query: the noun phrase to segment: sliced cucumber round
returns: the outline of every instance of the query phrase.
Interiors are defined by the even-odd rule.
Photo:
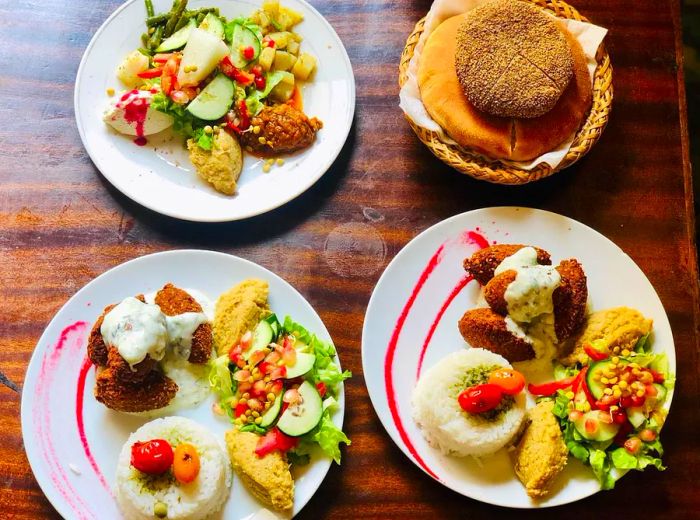
[[[262,418],[260,425],[261,427],[265,428],[273,424],[277,418],[281,409],[282,397],[282,393],[277,395],[275,400],[268,410],[261,416]]]
[[[316,388],[310,382],[306,381],[298,388],[300,396],[300,401],[291,405],[281,414],[276,426],[284,433],[290,436],[296,437],[304,435],[314,429],[320,423],[323,413],[323,407],[322,400]]]
[[[315,363],[316,357],[314,354],[300,352],[296,352],[296,362],[294,365],[286,367],[286,379],[292,379],[303,375],[310,371]]]
[[[610,415],[600,410],[593,410],[583,414],[580,418],[574,421],[574,425],[577,431],[586,439],[601,442],[607,441],[613,439],[619,430],[619,425],[612,422],[606,422],[610,420]]]
[[[187,111],[197,118],[207,121],[213,121],[222,118],[229,110],[233,101],[234,93],[234,82],[223,74],[219,74],[207,85],[187,107]]]
[[[258,58],[261,50],[261,42],[253,30],[241,24],[236,24],[233,31],[231,47],[231,53],[230,57],[234,65],[239,68],[242,68],[252,61]],[[253,47],[253,56],[251,60],[247,60],[243,55],[242,48]]]
[[[210,12],[204,18],[198,27],[216,36],[223,40],[225,31],[223,23],[220,18],[220,17],[215,14]]]
[[[166,52],[176,50],[185,46],[189,38],[191,32],[196,26],[196,20],[190,19],[188,23],[165,40],[156,48],[156,52]]]
[[[634,428],[639,428],[644,422],[647,418],[642,407],[631,407],[625,409],[629,421]]]
[[[274,333],[272,326],[266,321],[262,319],[254,329],[251,347],[243,354],[243,359],[248,360],[254,352],[267,348],[273,339]]]

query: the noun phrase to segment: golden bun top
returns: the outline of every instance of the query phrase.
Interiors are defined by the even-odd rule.
[[[571,80],[574,68],[572,53],[564,33],[566,29],[557,21],[529,3],[518,0],[496,0],[486,3],[468,12],[458,30],[455,60],[456,73],[464,93],[471,104],[480,111],[494,116],[524,118],[536,118],[552,110]]]

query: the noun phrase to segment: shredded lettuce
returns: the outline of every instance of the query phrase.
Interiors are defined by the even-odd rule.
[[[649,339],[650,334],[648,333],[639,338],[636,343],[634,347],[634,351],[638,353],[649,353],[651,350],[651,343]]]
[[[219,398],[220,405],[229,416],[233,418],[233,411],[230,404],[230,399],[234,396],[236,389],[236,384],[231,375],[231,371],[229,367],[229,359],[227,355],[223,355],[210,361],[209,382],[211,387]]]
[[[553,369],[554,373],[554,380],[558,380],[566,378],[577,374],[580,370],[577,366],[565,366],[559,363],[554,363]]]
[[[159,92],[154,95],[150,106],[163,113],[170,115],[174,120],[173,129],[187,138],[195,136],[196,129],[205,127],[205,123],[199,120],[186,111],[185,106],[175,103],[167,96],[163,92]]]
[[[339,383],[352,376],[351,372],[347,370],[341,373],[334,359],[336,355],[336,350],[332,343],[322,340],[311,333],[301,325],[294,322],[289,316],[285,317],[283,326],[286,332],[292,334],[300,341],[308,345],[316,358],[313,368],[304,377],[315,385],[320,382],[324,383],[328,392],[332,395],[336,395]]]
[[[320,424],[311,433],[311,439],[317,443],[326,455],[332,458],[339,465],[341,458],[340,443],[344,443],[349,446],[351,443],[350,439],[332,422],[330,410],[326,409],[323,414]]]
[[[196,142],[199,147],[205,150],[211,150],[213,145],[213,134],[211,133],[207,134],[203,128],[196,128],[194,131],[193,138]]]

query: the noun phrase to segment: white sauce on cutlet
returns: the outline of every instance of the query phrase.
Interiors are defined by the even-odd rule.
[[[561,283],[561,277],[554,266],[545,266],[537,264],[537,251],[532,247],[524,247],[512,255],[504,259],[494,271],[494,276],[510,270],[516,271],[516,279],[507,286],[504,297],[507,303],[509,318],[518,323],[529,323],[534,319],[544,314],[551,314],[553,310],[552,294]]]
[[[127,297],[105,315],[100,331],[106,344],[116,348],[121,356],[131,367],[141,362],[148,356],[157,361],[162,360],[169,346],[177,355],[185,359],[189,358],[193,335],[200,325],[209,321],[203,312],[188,312],[173,316],[166,316],[156,304],[143,302],[133,297]]]

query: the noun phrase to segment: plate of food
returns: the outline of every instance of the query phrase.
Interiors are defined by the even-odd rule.
[[[387,432],[409,459],[435,480],[465,496],[496,505],[519,508],[548,507],[572,502],[610,488],[631,469],[663,468],[660,432],[670,407],[675,379],[675,350],[669,322],[657,294],[641,270],[619,247],[589,227],[561,215],[533,209],[505,207],[476,210],[452,217],[422,232],[394,258],[376,285],[366,313],[362,343],[363,368],[371,400]]]
[[[84,53],[76,78],[74,102],[77,125],[83,144],[97,168],[116,188],[139,204],[166,215],[191,221],[230,221],[249,217],[274,209],[303,193],[325,173],[341,151],[351,127],[355,104],[355,86],[352,68],[344,46],[330,24],[305,0],[176,0],[129,0],[117,9],[98,30]]]
[[[86,285],[64,305],[44,331],[30,362],[24,382],[21,413],[24,444],[35,478],[57,511],[65,518],[171,518],[191,519],[206,518],[259,519],[290,518],[302,508],[320,486],[332,461],[340,462],[340,444],[350,442],[342,431],[344,408],[343,380],[351,375],[341,370],[331,338],[318,315],[304,298],[283,279],[251,262],[219,252],[184,250],[148,255],[117,266]]]

